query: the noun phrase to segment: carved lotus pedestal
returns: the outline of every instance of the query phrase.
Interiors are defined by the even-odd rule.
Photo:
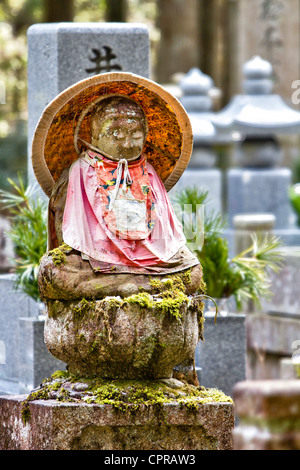
[[[183,300],[179,299],[175,310],[170,309],[163,299],[155,300],[148,294],[136,295],[123,299],[115,297],[107,297],[101,300],[61,301],[47,301],[48,318],[45,323],[44,337],[48,350],[57,358],[68,364],[68,370],[73,373],[82,376],[96,375],[104,378],[135,379],[170,378],[176,365],[188,360],[192,361],[199,338],[199,324],[201,326],[201,318],[198,311],[197,299],[190,297]]]
[[[39,286],[41,294],[47,306],[47,316],[44,333],[46,346],[54,356],[67,364],[70,372],[84,376],[96,375],[104,378],[135,379],[170,378],[176,365],[193,360],[197,343],[202,336],[202,309],[201,296],[195,294],[202,281],[202,271],[199,265],[189,270],[167,276],[155,276],[127,274],[112,274],[94,273],[87,261],[82,260],[81,255],[65,250],[63,246],[45,255],[41,260],[39,278]]]

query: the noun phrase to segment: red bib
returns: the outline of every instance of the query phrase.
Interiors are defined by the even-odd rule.
[[[155,210],[148,172],[146,166],[146,158],[143,156],[133,162],[129,162],[124,159],[117,162],[109,160],[101,155],[91,151],[87,151],[89,163],[95,168],[101,204],[103,218],[110,231],[120,238],[130,240],[139,240],[146,239],[150,234],[154,226],[155,220]]]

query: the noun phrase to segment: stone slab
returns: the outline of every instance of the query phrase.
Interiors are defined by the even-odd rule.
[[[268,380],[264,381],[245,381],[237,384],[234,390],[234,397],[239,424],[234,431],[234,450],[300,450],[300,380]]]
[[[215,312],[206,312],[204,326],[204,342],[199,342],[196,349],[195,360],[196,366],[201,367],[201,385],[208,388],[217,388],[223,391],[227,395],[232,396],[233,390],[235,384],[246,379],[246,316],[242,314],[229,313],[224,316],[218,315],[217,322],[215,325],[214,318]]]
[[[282,358],[280,362],[280,378],[283,380],[295,380],[300,378],[300,365],[299,361],[294,360],[291,358]],[[300,346],[300,339],[298,343]]]
[[[63,368],[63,363],[54,358],[48,351],[44,343],[44,327],[45,317],[41,314],[41,304],[35,301],[21,291],[14,290],[14,276],[11,274],[2,274],[0,277],[0,296],[1,300],[0,309],[1,324],[0,333],[0,393],[6,393],[10,394],[30,392],[35,387],[40,384],[43,379],[48,376],[56,370]]]
[[[67,367],[63,362],[57,359],[50,353],[46,347],[44,339],[44,333],[45,317],[41,316],[38,318],[19,318],[19,329],[21,333],[19,343],[19,372],[18,376],[19,388],[18,393],[30,393],[32,389],[38,386],[46,378],[57,370],[63,370]]]
[[[295,318],[281,314],[274,314],[256,313],[247,316],[247,345],[248,365],[247,378],[253,380],[282,379],[282,368],[281,361],[285,358],[291,358],[298,354],[300,342],[300,318]]]
[[[8,273],[11,269],[13,264],[12,261],[14,257],[14,247],[11,239],[8,235],[10,228],[10,223],[8,219],[4,217],[0,216],[0,273]]]
[[[254,56],[259,55],[264,59],[272,63],[274,70],[274,93],[278,93],[291,106],[293,106],[292,99],[293,91],[291,87],[292,83],[299,78],[299,44],[298,35],[299,27],[300,7],[299,0],[238,0],[233,3],[238,3],[236,22],[236,43],[238,46],[235,50],[235,69],[237,76],[237,83],[242,84],[242,68],[245,62]]]
[[[14,389],[14,382],[18,382],[19,366],[18,346],[22,332],[19,331],[19,327],[18,320],[21,316],[25,317],[38,316],[38,305],[32,299],[22,292],[14,290],[14,276],[10,274],[4,274],[0,276],[0,300],[1,298],[0,311],[1,324],[0,333],[0,380],[6,380],[11,381]]]
[[[272,353],[281,356],[288,356],[293,354],[295,346],[300,343],[300,319],[292,318],[281,316],[277,316],[261,313],[247,315],[247,343],[248,349],[262,351]]]
[[[40,400],[30,402],[30,418],[25,426],[21,416],[22,403],[27,396],[0,396],[0,450],[162,450],[232,450],[232,433],[234,425],[234,405],[230,403],[208,403],[198,406],[198,410],[181,409],[180,405],[171,403],[163,404],[158,411],[151,407],[143,407],[133,413],[127,412],[116,412],[111,405],[101,405],[64,403],[53,400]]]
[[[270,300],[264,299],[262,301],[262,305],[265,312],[278,313],[276,314],[287,315],[300,319],[300,297],[299,286],[300,264],[300,245],[296,246],[284,246],[281,250],[283,257],[281,270],[277,273],[270,272],[272,297]],[[300,241],[300,235],[299,237],[298,245]]]
[[[290,169],[286,168],[255,169],[245,168],[233,168],[228,170],[226,175],[227,181],[227,202],[228,220],[231,228],[233,225],[233,217],[238,214],[247,214],[268,213],[273,214],[276,218],[275,229],[281,229],[290,228],[294,218],[288,196],[288,189],[291,183],[292,174]]]

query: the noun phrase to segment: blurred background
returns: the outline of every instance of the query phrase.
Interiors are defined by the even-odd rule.
[[[226,105],[234,94],[239,93],[242,85],[242,65],[257,53],[273,64],[274,92],[279,93],[287,103],[296,109],[299,105],[291,102],[292,92],[292,83],[300,77],[299,68],[299,0],[263,0],[157,0],[0,0],[0,59],[1,65],[0,76],[1,90],[0,123],[0,188],[8,188],[7,177],[16,176],[16,168],[26,174],[27,157],[26,142],[27,99],[27,29],[34,23],[67,21],[82,22],[139,22],[148,25],[151,44],[151,78],[162,84],[172,84],[193,67],[197,67],[213,79],[214,87],[211,91],[214,101],[214,112]],[[293,145],[293,155],[287,157],[294,162],[298,156],[298,146]]]

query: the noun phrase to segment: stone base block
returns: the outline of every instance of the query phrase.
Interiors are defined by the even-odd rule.
[[[111,404],[100,405],[80,403],[71,403],[52,400],[39,400],[30,402],[30,418],[25,425],[22,420],[22,403],[26,396],[0,396],[0,450],[7,450],[186,450],[232,450],[232,437],[234,422],[234,403],[207,403],[199,405],[196,410],[182,409],[179,404],[165,403],[158,409],[151,406],[143,406],[134,412],[126,411],[116,411]]]

